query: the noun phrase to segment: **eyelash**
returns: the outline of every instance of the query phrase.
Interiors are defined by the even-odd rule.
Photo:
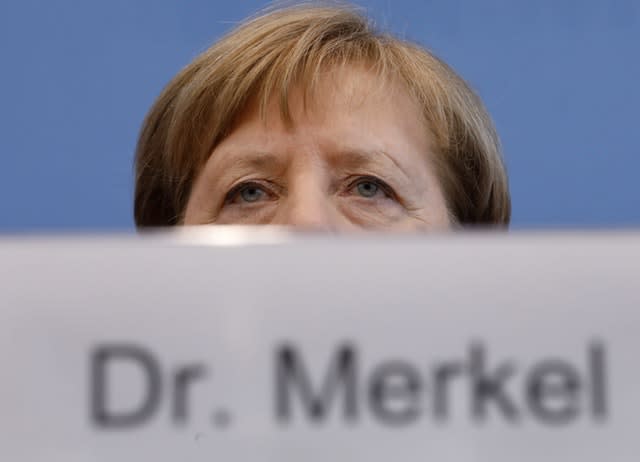
[[[276,188],[274,184],[272,188],[268,186],[263,182],[252,180],[242,182],[236,185],[225,195],[224,201],[225,205],[234,201],[244,188],[253,187],[263,190],[267,195],[271,195],[275,194],[272,190]]]
[[[236,199],[243,189],[250,187],[254,187],[262,190],[268,195],[278,194],[272,190],[279,189],[270,182],[267,183],[259,181],[251,180],[242,182],[236,185],[225,195],[224,202],[226,204],[230,204]],[[398,200],[395,191],[384,181],[374,176],[364,175],[358,175],[347,186],[346,191],[350,191],[357,187],[358,184],[364,182],[369,182],[375,184],[389,199]]]
[[[387,183],[380,179],[374,176],[362,175],[356,177],[348,186],[347,190],[350,191],[356,187],[360,183],[365,182],[369,182],[374,184],[388,197],[392,199],[397,200],[395,192]]]

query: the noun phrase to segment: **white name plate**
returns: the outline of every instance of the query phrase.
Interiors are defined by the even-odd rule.
[[[327,238],[221,228],[146,237],[0,239],[0,461],[192,461],[277,462],[320,461],[581,462],[640,461],[640,233],[553,233]]]

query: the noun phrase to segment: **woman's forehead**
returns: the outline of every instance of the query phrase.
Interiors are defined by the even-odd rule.
[[[403,106],[403,111],[410,110],[413,116],[422,120],[423,113],[417,101],[413,98],[400,79],[359,64],[328,67],[311,80],[299,79],[289,86],[270,90],[264,89],[250,98],[247,105],[238,114],[231,131],[249,120],[259,117],[264,125],[272,123],[278,118],[287,125],[292,126],[303,120],[313,119],[318,121],[328,116],[334,117],[337,109],[348,113],[371,110],[380,110],[375,106]]]
[[[260,165],[268,164],[274,167],[283,162],[289,162],[303,153],[316,153],[323,162],[342,166],[370,164],[375,159],[389,158],[393,164],[408,173],[412,162],[424,163],[431,155],[434,147],[433,138],[422,119],[418,106],[395,82],[376,80],[376,75],[365,70],[354,68],[326,74],[323,82],[319,81],[313,98],[304,98],[304,88],[297,87],[289,93],[289,124],[283,119],[280,109],[281,100],[275,95],[271,96],[265,111],[261,112],[259,104],[255,101],[243,113],[227,136],[211,153],[209,163],[215,164],[215,171],[222,171],[234,165],[238,166],[246,159],[255,159]]]

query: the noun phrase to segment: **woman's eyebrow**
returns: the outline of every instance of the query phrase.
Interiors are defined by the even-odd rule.
[[[270,172],[282,171],[286,166],[286,159],[268,152],[262,151],[238,151],[234,150],[221,156],[216,166],[216,170],[221,169],[222,171],[231,173],[238,172],[254,171],[256,170]]]
[[[276,155],[267,151],[234,149],[222,154],[214,165],[214,171],[221,171],[231,176],[235,176],[250,171],[258,171],[273,175],[281,174],[286,171],[289,160],[286,156]],[[374,149],[370,150],[355,148],[349,148],[330,151],[326,158],[328,165],[333,168],[349,170],[364,168],[373,168],[381,172],[393,173],[394,171],[399,172],[404,176],[406,181],[410,181],[411,177],[406,169],[391,155],[384,151]]]
[[[334,167],[350,169],[372,167],[376,167],[385,171],[389,171],[390,167],[401,172],[408,181],[410,178],[406,169],[391,155],[381,150],[348,149],[339,151],[329,156],[329,163]]]

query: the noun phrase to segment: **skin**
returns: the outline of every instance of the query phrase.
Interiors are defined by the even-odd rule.
[[[293,123],[289,126],[283,122],[276,99],[269,102],[264,120],[256,104],[251,105],[239,119],[229,134],[213,151],[192,189],[183,220],[186,225],[211,224],[276,224],[311,230],[338,232],[362,230],[380,230],[400,232],[442,230],[451,226],[445,200],[431,160],[433,142],[417,104],[399,84],[392,82],[382,83],[366,70],[352,67],[325,72],[305,110],[301,89],[294,88],[290,95],[290,107]]]

